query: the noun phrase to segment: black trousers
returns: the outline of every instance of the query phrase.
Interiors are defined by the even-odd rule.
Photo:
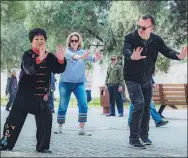
[[[11,106],[15,98],[16,94],[17,93],[13,93],[12,95],[11,93],[7,103],[6,108],[7,109],[9,109]]]
[[[16,108],[16,104],[12,105],[14,106],[11,110],[8,116],[4,125],[3,136],[1,139],[1,149],[5,149],[12,150],[15,145],[16,142],[23,126],[28,113],[28,112],[27,108],[22,109],[18,108]],[[41,113],[35,114],[36,125],[37,129],[36,134],[37,142],[36,149],[37,151],[41,151],[45,149],[49,149],[51,135],[52,121],[52,114],[49,105],[49,103],[45,101],[42,101],[43,107],[44,107],[42,111],[39,112]]]
[[[152,96],[152,85],[151,80],[150,80],[141,84],[133,81],[126,81],[126,83],[130,98],[133,105],[133,109],[132,116],[130,123],[130,141],[135,139],[144,138],[144,137],[147,138],[148,136],[149,129],[150,113],[150,104]]]

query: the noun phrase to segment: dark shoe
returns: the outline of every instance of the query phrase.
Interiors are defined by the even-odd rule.
[[[38,152],[43,153],[47,153],[51,154],[52,153],[49,149],[46,149],[42,150],[35,150]]]
[[[156,127],[160,127],[165,125],[168,124],[169,121],[167,121],[161,120],[160,122],[156,124]]]
[[[10,109],[6,108],[6,111],[10,111]]]
[[[0,146],[0,151],[7,151],[5,150],[11,151],[13,149],[8,149],[8,148],[4,146]]]
[[[152,143],[152,141],[148,138],[140,138],[143,145],[151,145]]]
[[[139,149],[146,149],[146,146],[141,143],[139,139],[135,139],[134,141],[132,140],[131,139],[129,144],[130,148]]]
[[[123,117],[123,114],[119,114],[119,117]]]
[[[173,109],[178,109],[177,106],[173,105],[169,105],[169,107],[171,107]]]
[[[105,115],[107,116],[115,116],[115,114],[110,114],[112,113]]]

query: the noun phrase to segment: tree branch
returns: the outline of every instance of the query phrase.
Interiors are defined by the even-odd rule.
[[[91,29],[86,28],[87,31],[96,38],[102,42],[105,41],[103,39],[90,30]]]

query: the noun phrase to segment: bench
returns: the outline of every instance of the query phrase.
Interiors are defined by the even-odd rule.
[[[154,88],[153,95],[153,99],[155,103],[156,104],[160,104],[160,105],[165,107],[167,105],[172,107],[178,105],[188,105],[188,84],[156,84],[156,88]],[[100,88],[100,101],[101,105],[103,108],[103,113],[106,114],[110,112],[109,97],[108,90],[105,90],[105,87],[103,86],[102,86],[98,88]]]
[[[153,101],[157,104],[159,104],[164,106],[168,105],[169,106],[184,105],[188,105],[188,84],[156,84],[156,87],[154,88],[153,95]]]

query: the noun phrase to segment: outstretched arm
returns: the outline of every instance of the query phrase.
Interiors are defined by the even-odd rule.
[[[177,60],[181,60],[181,59],[185,58],[186,55],[187,57],[187,47],[184,47],[181,53],[175,52],[177,51],[170,49],[172,48],[167,47],[167,45],[165,44],[163,39],[158,36],[159,42],[159,52],[161,53],[165,56],[171,59]]]

